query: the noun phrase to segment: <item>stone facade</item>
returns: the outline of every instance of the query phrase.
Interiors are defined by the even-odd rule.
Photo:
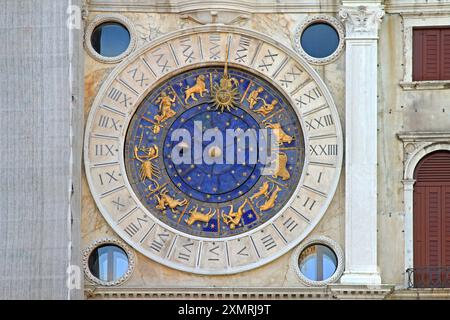
[[[328,15],[341,21],[347,35],[343,52],[331,63],[313,66],[329,89],[336,105],[345,135],[347,161],[351,159],[344,168],[334,197],[322,220],[307,237],[324,236],[334,240],[345,252],[345,270],[343,278],[318,295],[322,297],[336,297],[336,291],[347,292],[345,285],[356,285],[356,293],[365,283],[373,290],[380,290],[372,296],[400,295],[406,286],[405,269],[410,267],[407,226],[411,213],[405,210],[404,176],[406,143],[397,134],[430,131],[443,133],[443,145],[449,140],[445,138],[450,122],[446,103],[450,96],[445,82],[415,84],[411,80],[411,27],[416,26],[449,24],[450,3],[438,1],[432,3],[419,1],[390,1],[385,3],[378,1],[313,1],[304,5],[287,1],[281,4],[270,1],[242,1],[239,5],[219,1],[206,4],[194,1],[187,4],[179,2],[149,4],[144,1],[129,2],[111,1],[108,6],[104,2],[92,0],[88,5],[87,23],[101,14],[120,13],[133,23],[137,38],[137,48],[169,32],[214,23],[240,27],[265,33],[286,46],[295,47],[294,37],[297,26],[312,15]],[[135,270],[129,280],[118,288],[97,288],[92,297],[186,297],[186,290],[177,289],[181,282],[183,287],[204,288],[192,291],[190,297],[226,295],[228,291],[255,292],[282,297],[284,290],[312,292],[318,289],[306,289],[290,265],[292,250],[271,263],[250,271],[226,276],[200,276],[167,268],[137,253]],[[101,237],[115,235],[96,207],[83,174],[82,248]],[[85,54],[85,111],[87,115],[100,86],[115,66],[99,62]],[[361,174],[372,179],[370,184],[358,178]],[[87,284],[87,296],[91,297],[93,285]],[[366,130],[371,134],[360,136],[361,130]],[[369,208],[367,201],[361,202],[364,197],[371,200]],[[362,144],[371,149],[360,150]],[[359,190],[355,194],[344,190]]]
[[[11,204],[0,212],[7,213],[3,243],[8,243],[5,254],[11,256],[28,271],[30,261],[40,262],[40,270],[47,270],[45,261],[50,253],[58,265],[50,265],[52,280],[41,286],[45,271],[24,280],[23,289],[11,290],[11,269],[2,263],[1,297],[33,297],[78,298],[82,289],[69,291],[64,283],[68,265],[81,266],[81,253],[106,238],[114,239],[133,252],[133,272],[117,285],[107,286],[92,281],[92,275],[86,275],[84,281],[85,299],[131,298],[212,298],[346,299],[351,298],[377,299],[450,298],[449,290],[407,289],[408,281],[405,269],[412,267],[412,171],[422,156],[434,150],[450,150],[449,81],[412,82],[412,28],[416,26],[450,26],[450,1],[394,0],[345,0],[278,1],[270,0],[211,1],[86,0],[82,3],[71,1],[83,9],[83,30],[89,40],[89,32],[97,19],[118,19],[128,26],[134,43],[130,54],[152,44],[161,37],[192,28],[222,26],[262,33],[301,55],[296,44],[297,29],[314,16],[326,16],[340,24],[345,39],[340,52],[326,63],[308,62],[326,86],[333,98],[343,131],[344,162],[334,196],[321,220],[299,245],[313,239],[330,239],[342,250],[343,276],[332,283],[319,287],[306,286],[293,266],[298,253],[294,248],[273,261],[251,270],[230,275],[199,275],[170,268],[152,260],[125,244],[107,222],[98,208],[89,186],[82,160],[83,130],[101,88],[121,66],[121,60],[106,60],[95,56],[87,43],[81,46],[80,34],[60,31],[65,37],[60,47],[69,46],[70,33],[73,52],[81,52],[70,65],[70,56],[64,56],[60,79],[69,79],[69,69],[75,77],[73,83],[58,81],[64,88],[52,91],[50,104],[43,102],[36,121],[42,121],[41,135],[58,144],[36,150],[31,145],[39,145],[39,141],[24,140],[23,132],[17,135],[17,143],[24,141],[33,163],[39,163],[48,148],[66,151],[58,153],[63,159],[50,159],[49,174],[61,169],[60,179],[50,186],[37,186],[44,194],[54,196],[51,208],[35,205],[32,212],[40,216],[33,218],[46,227],[34,230],[29,241],[51,243],[50,247],[32,247],[37,256],[26,260],[13,252],[26,246],[13,233],[27,233],[10,214],[18,214],[25,219],[28,211],[25,207],[11,207],[13,203],[22,203],[9,191],[2,192],[2,204]],[[1,177],[11,182],[11,186],[22,185],[17,179],[18,161],[8,156],[14,148],[12,143],[4,155]],[[53,104],[74,105],[72,114],[56,109],[58,124],[52,117],[52,136],[44,135],[49,124],[43,115],[52,110]],[[11,101],[7,100],[4,105],[27,105],[18,95]],[[12,13],[21,9],[17,1],[7,1]],[[33,196],[31,203],[39,203],[35,191],[19,189]],[[75,75],[84,74],[84,92],[77,87],[81,82]],[[15,48],[8,48],[7,56],[11,59]],[[6,120],[15,115],[14,111],[8,109]],[[62,5],[51,12],[66,12]],[[36,288],[25,295],[21,290]],[[2,92],[9,90],[3,81]],[[64,22],[61,17],[54,30]],[[68,227],[69,216],[74,222]],[[55,91],[64,97],[54,97]],[[39,176],[41,182],[49,181]]]

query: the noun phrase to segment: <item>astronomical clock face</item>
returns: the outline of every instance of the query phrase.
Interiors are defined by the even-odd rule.
[[[170,35],[141,49],[116,68],[101,89],[92,107],[86,128],[85,151],[86,172],[91,191],[102,214],[115,231],[127,242],[148,257],[171,267],[190,272],[206,274],[235,273],[253,268],[275,259],[300,242],[320,220],[334,193],[340,172],[342,149],[339,120],[330,95],[314,71],[291,51],[254,32],[223,27],[193,29],[187,33]]]

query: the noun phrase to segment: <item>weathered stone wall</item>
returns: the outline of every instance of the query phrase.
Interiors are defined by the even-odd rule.
[[[67,16],[66,11],[69,4],[79,5],[81,1],[37,0],[6,0],[1,2],[0,19],[0,74],[0,146],[0,244],[0,299],[57,299],[80,298],[81,290],[69,290],[66,284],[66,271],[71,263],[79,264],[79,202],[80,193],[79,182],[81,163],[81,112],[76,97],[83,94],[79,89],[79,76],[82,72],[79,63],[79,31],[68,29],[66,25]],[[72,35],[74,51],[69,50]],[[73,181],[72,173],[77,175]],[[72,103],[72,94],[75,99]]]
[[[230,276],[202,276],[190,274],[165,267],[136,252],[137,260],[136,266],[131,278],[124,283],[121,287],[161,287],[210,286],[237,287],[241,286],[258,287],[278,287],[303,286],[290,265],[291,250],[280,258],[266,265],[254,270]],[[184,28],[199,26],[199,24],[189,19],[184,19],[178,14],[119,12],[133,22],[138,36],[138,48],[161,35]],[[233,25],[250,29],[269,35],[287,46],[292,47],[291,39],[297,24],[307,17],[307,14],[263,14],[253,14],[249,20],[239,20]],[[105,237],[118,237],[104,219],[96,206],[88,187],[85,175],[83,172],[82,241],[82,248],[86,247],[95,240]],[[319,235],[326,236],[336,241],[344,249],[344,182],[342,173],[341,178],[334,198],[322,220],[310,235]],[[330,90],[340,115],[342,127],[344,124],[344,87],[345,71],[344,67],[345,55],[341,54],[337,60],[330,64],[315,68]],[[86,119],[93,101],[102,83],[108,76],[115,65],[105,64],[97,61],[85,53],[85,117]],[[234,19],[236,15],[230,14],[221,15],[219,12],[219,18],[230,21]],[[97,14],[102,14],[106,12],[95,12],[90,10],[87,22],[92,21]],[[212,18],[208,13],[196,17],[207,20]]]
[[[406,53],[409,49],[404,42],[404,14],[420,16],[426,11],[422,19],[428,20],[431,24],[438,18],[443,22],[449,9],[446,1],[393,1],[385,2],[386,10],[379,35],[378,102],[378,262],[383,283],[404,286],[405,258],[404,232],[403,165],[403,144],[397,137],[398,132],[413,131],[444,131],[450,128],[449,108],[450,90],[409,90],[400,84],[405,78],[405,59],[409,59]],[[136,271],[123,287],[136,287],[223,286],[258,286],[265,287],[302,286],[290,266],[290,252],[271,263],[252,271],[230,276],[196,276],[165,267],[137,253]],[[288,6],[276,9],[273,1],[262,1],[260,6],[251,13],[239,11],[245,18],[236,20],[233,25],[251,29],[271,36],[286,45],[292,46],[291,38],[296,25],[310,14],[325,13],[336,17],[341,1],[313,1],[300,10],[295,10]],[[124,5],[115,8],[131,20],[136,27],[139,47],[163,34],[184,28],[199,25],[199,21],[207,21],[212,18],[206,11],[195,15],[196,20],[181,18],[186,12],[180,12],[175,2],[168,2],[157,13],[152,5],[132,7]],[[345,222],[345,183],[343,170],[335,196],[322,220],[310,235],[324,235],[336,241],[344,250]],[[92,241],[106,236],[117,237],[114,232],[107,224],[96,207],[83,174],[82,247],[87,247]],[[340,114],[342,126],[345,134],[345,54],[342,54],[335,62],[315,68],[329,89]],[[85,53],[85,112],[86,116],[101,84],[115,66],[99,63]],[[93,6],[88,18],[90,22],[97,14],[111,12],[112,6]],[[221,15],[219,10],[218,19],[225,23],[233,20],[233,14]],[[202,4],[194,1],[188,7],[193,10]],[[446,4],[447,11],[443,12],[441,6]],[[218,9],[212,5],[210,9]]]

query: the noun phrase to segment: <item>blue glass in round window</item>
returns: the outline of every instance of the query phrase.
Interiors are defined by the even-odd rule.
[[[301,45],[304,51],[310,56],[318,59],[327,57],[331,55],[335,52],[339,45],[339,37],[338,33],[330,24],[321,22],[317,22],[312,24],[305,28],[301,36]]]
[[[129,46],[130,42],[130,34],[126,27],[119,23],[113,22],[107,22],[99,25],[95,28],[91,36],[91,43],[94,50],[99,54],[105,57],[114,57],[118,56],[127,50]]]
[[[128,257],[124,250],[119,247],[115,245],[103,245],[93,250],[88,260],[88,266],[91,273],[97,278],[103,281],[108,282],[112,282],[117,280],[124,276],[128,269],[129,264]]]
[[[302,274],[307,278],[314,281],[321,281],[329,279],[336,272],[337,266],[337,258],[334,252],[328,247],[324,245],[318,245],[314,244],[304,249],[299,258],[299,267]]]

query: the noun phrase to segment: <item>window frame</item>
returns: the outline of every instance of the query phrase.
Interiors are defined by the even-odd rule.
[[[343,251],[337,242],[327,237],[323,236],[314,236],[307,239],[300,244],[293,252],[291,256],[291,264],[290,264],[292,271],[296,274],[299,281],[304,285],[312,287],[322,287],[327,285],[338,281],[342,275],[344,271],[344,255]],[[327,279],[319,281],[315,281],[308,278],[301,272],[299,263],[299,259],[302,252],[312,245],[323,245],[327,247],[334,253],[336,257],[337,263],[336,269],[333,275]]]
[[[129,279],[134,270],[135,266],[135,256],[131,249],[123,242],[121,240],[113,238],[104,238],[93,241],[83,252],[82,259],[83,269],[86,277],[91,283],[100,285],[105,286],[116,286],[124,282]],[[125,253],[128,258],[128,268],[126,272],[119,279],[112,281],[104,281],[100,279],[93,275],[89,267],[89,258],[95,249],[102,247],[107,245],[114,245],[120,247]]]
[[[403,90],[431,90],[448,89],[450,85],[450,80],[435,80],[413,81],[413,28],[429,28],[433,27],[440,28],[450,26],[450,22],[448,17],[425,13],[420,15],[415,13],[413,14],[406,14],[402,15],[403,21],[403,78],[399,83]]]

